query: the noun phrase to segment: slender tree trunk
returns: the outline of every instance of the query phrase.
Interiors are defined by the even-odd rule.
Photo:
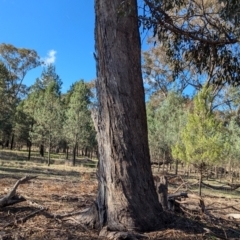
[[[12,134],[11,142],[10,149],[13,150],[14,138],[14,134]]]
[[[178,160],[176,160],[175,169],[175,175],[179,174],[178,173],[178,164],[179,164]]]
[[[69,147],[67,145],[66,150],[66,159],[68,160],[69,151]]]
[[[77,142],[76,147],[76,155],[78,158],[79,154],[79,147]]]
[[[165,167],[165,152],[164,150],[163,158],[162,171],[164,175]]]
[[[65,142],[62,150],[62,152],[66,154],[66,145]]]
[[[32,159],[31,158],[31,149],[32,145],[31,141],[28,141],[28,160]]]
[[[39,152],[41,157],[44,157],[44,145],[42,143],[40,146],[40,151]]]
[[[76,156],[77,144],[75,144],[73,149],[73,153],[72,166],[75,166],[76,162]]]
[[[8,148],[9,146],[9,138],[5,143],[5,147]]]
[[[50,146],[49,144],[48,157],[48,166],[50,166]]]
[[[49,133],[49,137],[48,150],[48,166],[50,166],[50,158],[51,144],[51,136]]]
[[[98,179],[99,183],[96,204],[100,229],[107,225],[108,231],[126,231],[130,230],[141,231],[147,231],[155,229],[163,225],[163,221],[164,215],[155,189],[152,175],[148,145],[146,113],[143,83],[141,72],[140,41],[138,28],[137,7],[137,0],[131,0],[124,2],[121,0],[95,0],[96,24],[95,32],[96,40],[97,80],[98,109],[97,120],[98,141],[99,149]]]

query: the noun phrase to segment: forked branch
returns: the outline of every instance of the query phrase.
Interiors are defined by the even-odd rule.
[[[15,204],[26,200],[25,198],[16,194],[16,191],[19,185],[24,183],[32,179],[36,178],[36,176],[25,176],[17,181],[13,187],[5,197],[0,198],[0,207],[3,207]]]

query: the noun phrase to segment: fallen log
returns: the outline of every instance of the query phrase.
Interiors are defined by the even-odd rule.
[[[17,181],[13,187],[6,196],[0,198],[0,207],[3,207],[15,204],[27,200],[22,196],[18,196],[16,193],[16,191],[19,185],[24,183],[32,179],[36,178],[36,176],[25,176]]]
[[[229,187],[226,186],[226,188],[224,185],[220,186],[215,186],[208,184],[207,184],[203,182],[202,181],[202,185],[206,187],[210,188],[214,190],[218,190],[229,191],[233,191],[240,187],[240,184],[228,184]]]
[[[176,193],[170,194],[168,196],[168,200],[171,199],[180,198],[178,197],[183,197],[187,198],[188,197],[188,193],[186,192],[180,192]]]
[[[231,184],[229,183],[226,185],[230,186],[231,190],[235,190],[240,187],[240,184]]]

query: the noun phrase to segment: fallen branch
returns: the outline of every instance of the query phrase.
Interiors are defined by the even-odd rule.
[[[207,210],[212,210],[210,211],[215,210],[222,210],[230,208],[232,208],[237,209],[233,207],[238,206],[239,206],[239,203],[236,204],[227,206],[218,208],[207,208]],[[240,211],[239,209],[236,210]]]
[[[5,225],[4,228],[15,225],[19,223],[23,223],[25,222],[32,217],[33,217],[39,213],[45,210],[46,209],[39,209],[26,216],[17,220],[11,222]]]
[[[85,226],[83,226],[85,225],[75,219],[70,217],[71,218],[67,218],[63,220],[66,221],[70,220],[76,223],[82,227],[86,232],[90,233],[90,230]]]
[[[231,187],[231,190],[235,190],[240,187],[240,184],[234,184],[228,183],[227,185]]]
[[[207,184],[203,182],[202,181],[202,185],[206,187],[210,188],[214,190],[218,190],[229,191],[233,191],[240,187],[240,185],[236,184],[237,185],[229,185],[228,183],[229,187],[219,186],[215,186],[208,184]]]
[[[27,202],[29,206],[30,205],[32,207],[33,207],[43,210],[47,210],[47,208],[34,202],[28,200]]]
[[[177,198],[182,197],[188,198],[186,197],[188,197],[188,193],[186,192],[177,192],[179,193],[169,194],[168,196],[168,200]]]
[[[15,204],[27,200],[24,197],[16,195],[16,191],[19,185],[24,183],[34,178],[36,178],[36,176],[25,176],[17,181],[14,186],[7,195],[1,198],[0,199],[0,207],[3,207]]]

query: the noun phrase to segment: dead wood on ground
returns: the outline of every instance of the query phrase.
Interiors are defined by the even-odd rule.
[[[9,192],[6,196],[0,198],[0,207],[3,207],[15,204],[27,200],[22,196],[18,196],[16,193],[16,191],[19,185],[25,183],[30,180],[34,178],[36,178],[36,176],[25,176],[17,181],[14,186]]]
[[[223,186],[215,186],[202,182],[202,185],[206,187],[210,188],[214,190],[230,191],[233,191],[239,188],[240,186],[240,184],[228,184],[229,187]]]

